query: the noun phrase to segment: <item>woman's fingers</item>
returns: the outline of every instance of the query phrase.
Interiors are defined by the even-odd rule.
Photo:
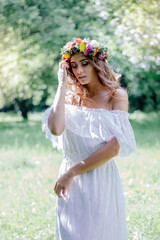
[[[63,194],[65,198],[67,191],[67,190],[65,187],[63,190]]]
[[[66,194],[66,192],[70,184],[73,177],[70,173],[66,173],[62,175],[57,181],[55,185],[54,190],[58,197],[62,197],[65,198]]]
[[[62,188],[59,194],[59,195],[62,199],[64,197],[63,193],[63,189]]]
[[[60,184],[56,183],[54,189],[54,190],[58,197],[62,198],[63,196],[63,192],[62,194],[64,187],[63,188]]]
[[[67,61],[63,61],[59,63],[59,68],[65,70],[66,68],[66,71],[68,67],[69,69],[69,63]]]
[[[64,198],[66,195],[66,188],[61,186],[60,188],[60,186],[58,187],[57,183],[56,186],[54,189],[54,190],[56,194],[59,198]]]
[[[67,81],[67,67],[66,65],[65,67],[63,62],[60,62],[59,65],[58,76],[58,80],[60,84],[66,83]]]
[[[57,181],[54,189],[55,192],[58,192],[60,188],[59,184],[58,185]]]
[[[57,181],[54,187],[54,191],[58,190],[57,189]]]
[[[66,197],[66,188],[63,188],[60,193],[61,197],[64,198]]]

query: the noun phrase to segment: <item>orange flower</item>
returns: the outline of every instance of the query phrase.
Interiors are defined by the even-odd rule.
[[[76,42],[80,44],[81,42],[82,44],[82,40],[80,38],[76,38],[75,41]]]
[[[62,56],[62,60],[65,60],[66,59],[64,55]]]
[[[92,56],[95,56],[97,53],[97,49],[94,49],[94,53],[92,53]]]

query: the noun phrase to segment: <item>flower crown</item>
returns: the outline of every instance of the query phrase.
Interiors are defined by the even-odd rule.
[[[87,38],[82,39],[78,38],[75,38],[71,41],[70,41],[62,48],[61,49],[62,60],[65,60],[70,58],[74,53],[79,52],[83,53],[86,57],[87,56],[91,58],[94,58],[96,55],[100,60],[106,59],[109,57],[109,53],[108,48],[99,45],[99,43],[95,40],[90,40],[89,38],[85,39]]]

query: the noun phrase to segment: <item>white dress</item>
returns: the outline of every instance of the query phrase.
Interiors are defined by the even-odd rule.
[[[85,159],[98,149],[107,143],[112,137],[116,137],[120,145],[120,149],[118,155],[97,168],[80,175],[74,177],[69,188],[65,199],[59,198],[57,196],[56,219],[56,240],[128,240],[127,234],[125,208],[125,201],[120,176],[116,165],[114,159],[120,156],[126,156],[136,150],[136,146],[135,137],[130,123],[128,117],[130,113],[119,110],[92,109],[87,107],[81,107],[65,104],[65,128],[61,136],[53,136],[48,128],[48,118],[51,108],[49,108],[44,112],[42,120],[42,130],[46,133],[46,137],[52,141],[52,145],[63,151],[64,157],[59,170],[59,177],[65,173],[68,169]]]

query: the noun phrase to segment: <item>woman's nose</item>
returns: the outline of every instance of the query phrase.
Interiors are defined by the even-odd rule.
[[[77,73],[79,73],[83,72],[82,66],[81,68],[80,65],[77,69]]]

